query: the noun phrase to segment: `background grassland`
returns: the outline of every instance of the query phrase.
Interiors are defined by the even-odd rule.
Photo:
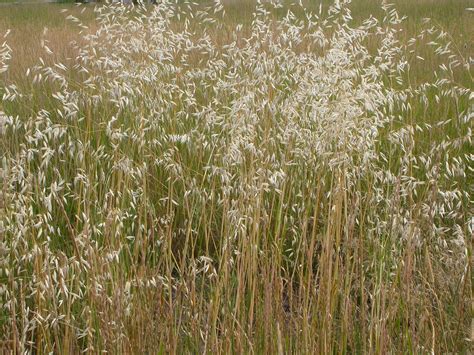
[[[95,5],[83,5],[79,7],[74,4],[33,4],[23,5],[5,5],[0,10],[0,31],[4,32],[10,28],[12,32],[8,41],[14,52],[8,76],[19,79],[27,68],[37,63],[39,56],[48,62],[58,61],[63,62],[74,58],[76,54],[70,45],[71,41],[79,39],[77,26],[70,21],[66,20],[66,16],[60,11],[67,10],[67,15],[76,16],[93,31],[95,27],[95,17],[92,10]],[[472,55],[474,34],[473,13],[465,10],[473,4],[468,0],[424,0],[420,1],[398,0],[395,3],[400,14],[408,17],[402,26],[401,38],[406,40],[416,35],[423,27],[423,18],[431,18],[440,26],[451,35],[457,50],[466,58]],[[255,9],[255,3],[249,0],[239,1],[224,1],[227,15],[226,19],[230,26],[228,31],[218,31],[212,35],[218,37],[225,36],[236,23],[249,25],[252,19],[252,14]],[[439,57],[423,48],[420,54],[426,58],[424,62],[414,61],[412,73],[415,79],[425,80],[433,75],[433,68],[437,68],[441,61]],[[354,2],[351,6],[355,24],[371,15],[380,16],[382,12],[378,0],[360,0]],[[42,38],[47,39],[54,56],[46,56],[40,45]],[[305,4],[307,8],[319,11],[319,2],[310,1]],[[462,76],[458,79],[465,84],[469,84],[470,77]],[[321,2],[326,10],[330,2],[326,0]],[[275,11],[275,16],[282,15],[287,10]],[[212,4],[203,2],[203,6]]]
[[[82,199],[64,199],[68,203],[55,202],[51,212],[43,205],[41,184],[29,186],[25,195],[32,196],[33,215],[47,215],[65,238],[56,235],[36,248],[36,240],[45,239],[32,228],[24,243],[15,245],[20,256],[15,260],[13,247],[6,264],[14,272],[0,274],[0,280],[19,302],[0,314],[0,338],[13,350],[73,352],[87,348],[92,352],[103,350],[118,353],[144,352],[305,353],[468,352],[470,347],[471,248],[468,223],[473,178],[462,174],[463,164],[454,175],[443,170],[456,159],[463,160],[472,148],[469,141],[458,144],[452,142],[469,134],[469,126],[457,119],[470,106],[469,97],[444,97],[438,102],[436,88],[423,104],[416,95],[405,100],[413,107],[399,110],[400,116],[381,131],[376,150],[380,154],[379,169],[393,174],[391,184],[382,184],[387,201],[374,205],[369,202],[381,183],[376,175],[350,182],[350,177],[325,167],[305,170],[305,160],[289,165],[285,172],[288,177],[278,193],[258,188],[253,195],[222,197],[223,181],[204,168],[211,159],[224,159],[204,149],[193,150],[179,140],[186,132],[199,131],[209,141],[233,137],[224,130],[216,132],[197,119],[184,116],[179,91],[149,88],[130,98],[137,110],[124,112],[114,124],[137,135],[113,147],[105,128],[116,110],[113,102],[104,100],[99,107],[89,102],[79,108],[82,121],[71,123],[54,114],[58,104],[51,96],[59,90],[57,84],[33,84],[25,72],[43,58],[46,65],[58,62],[74,65],[79,50],[69,42],[81,40],[78,26],[64,19],[69,13],[82,19],[89,33],[98,28],[91,6],[40,4],[0,6],[0,31],[13,30],[7,39],[14,52],[10,68],[2,77],[6,85],[13,83],[30,96],[1,103],[0,108],[20,120],[47,109],[57,127],[67,127],[72,142],[83,145],[84,157],[52,158],[51,168],[36,181],[52,182],[60,175]],[[424,29],[423,18],[430,17],[448,33],[459,56],[472,57],[473,15],[465,10],[472,1],[397,0],[397,10],[408,19],[400,25],[399,39],[404,43]],[[247,35],[255,7],[252,1],[224,1],[227,18],[223,28],[208,27],[208,32],[215,43],[227,42],[237,22],[244,24],[243,33]],[[435,81],[435,72],[447,59],[433,53],[433,49],[421,44],[413,55],[406,53],[412,67],[404,78],[412,84]],[[228,223],[226,212],[231,209],[230,200],[247,212],[247,228],[230,251],[223,247],[225,236],[234,227]],[[147,100],[162,97],[179,104],[165,112],[166,119],[149,131],[141,130],[139,117],[149,115]],[[424,213],[441,200],[437,192],[453,189],[464,193],[459,205],[451,206],[455,218]],[[351,7],[355,24],[371,16],[383,16],[378,0],[355,0]],[[240,169],[230,171],[233,179],[252,185],[260,160],[247,153]],[[1,141],[2,158],[15,158],[25,144],[22,129]],[[369,228],[375,214],[396,230],[404,217],[412,222],[406,230],[378,234]],[[472,73],[459,67],[450,72],[453,83],[472,88]],[[263,110],[258,132],[278,132],[270,112]],[[201,104],[214,97],[212,85],[196,85],[196,100]],[[103,234],[90,242],[85,221],[102,221]],[[131,177],[125,173],[127,162],[150,167],[148,174]],[[168,154],[183,171],[153,167],[153,163]],[[206,204],[197,196],[186,193],[193,184],[210,193]],[[450,228],[459,223],[467,241],[464,247],[451,247],[460,242]],[[140,145],[139,138],[151,142],[170,136],[176,140],[151,147]],[[291,141],[286,147],[275,146],[276,159],[292,155]],[[181,76],[164,77],[162,85],[182,85]],[[225,111],[235,97],[231,95],[217,98]],[[68,79],[73,91],[82,77],[74,72]],[[42,171],[35,160],[25,165],[29,172]],[[15,235],[0,232],[0,242],[15,240]],[[21,333],[33,319],[39,324],[34,331]],[[425,172],[422,161],[432,159],[433,169]],[[440,235],[448,241],[447,252],[436,238]],[[82,91],[101,96],[101,87]],[[46,54],[40,40],[45,40],[53,54]],[[369,50],[378,48],[380,39],[367,44]],[[284,15],[285,9],[274,10],[274,18]],[[30,295],[27,282],[39,286]],[[318,12],[319,5],[308,1],[308,6]],[[191,58],[199,68],[200,53]],[[45,121],[35,116],[39,131]],[[97,212],[103,205],[110,218]],[[82,171],[84,181],[76,179],[76,171]],[[199,32],[201,23],[191,23],[192,28]],[[140,222],[149,234],[135,228]],[[269,89],[267,100],[276,99]],[[78,253],[88,265],[80,265]],[[154,132],[162,133],[160,137],[148,137]],[[104,197],[109,189],[116,195]],[[4,196],[2,209],[8,213]],[[127,219],[129,210],[137,213]],[[253,143],[268,148],[259,140]],[[330,1],[322,1],[326,10]]]

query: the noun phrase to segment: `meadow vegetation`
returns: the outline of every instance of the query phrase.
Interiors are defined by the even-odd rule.
[[[56,4],[0,9],[0,135],[0,345],[15,352],[210,353],[467,353],[471,347],[472,293],[471,265],[474,222],[471,205],[473,182],[472,125],[474,98],[472,87],[472,16],[466,10],[469,1],[399,1],[393,6],[369,0],[321,4],[227,1],[202,4],[161,0],[157,6],[126,6],[110,5],[70,7],[60,18]]]

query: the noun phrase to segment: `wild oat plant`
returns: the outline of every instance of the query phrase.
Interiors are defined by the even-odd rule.
[[[471,345],[471,242],[474,225],[471,205],[473,89],[460,84],[459,75],[471,81],[470,58],[463,58],[444,31],[427,21],[416,38],[404,39],[397,10],[383,4],[384,18],[371,17],[357,24],[351,19],[348,0],[313,13],[298,5],[259,4],[248,26],[231,23],[219,1],[210,7],[184,2],[161,1],[156,7],[104,5],[95,8],[98,26],[92,30],[73,17],[82,31],[77,60],[48,65],[43,59],[26,73],[26,85],[8,81],[8,61],[12,54],[6,42],[0,49],[0,70],[3,76],[1,110],[0,333],[4,348],[14,352],[41,353],[109,352],[114,353],[420,353],[467,352]],[[429,81],[420,82],[411,68],[423,61],[420,47],[445,60]],[[44,40],[45,59],[51,52]]]

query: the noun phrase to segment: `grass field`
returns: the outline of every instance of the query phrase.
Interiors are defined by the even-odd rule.
[[[79,38],[78,29],[71,21],[67,21],[61,10],[67,9],[72,15],[80,17],[85,24],[94,28],[94,22],[93,5],[85,5],[78,7],[74,4],[57,3],[57,4],[17,5],[4,6],[1,10],[0,19],[0,31],[4,32],[9,29],[12,31],[9,42],[15,54],[12,61],[9,75],[23,74],[26,69],[37,63],[38,57],[44,56],[40,43],[45,27],[48,32],[46,36],[54,53],[54,60],[63,61],[69,57],[74,58],[75,54],[71,47],[70,42]],[[423,0],[414,2],[409,0],[396,0],[397,8],[401,16],[409,16],[402,26],[405,39],[415,35],[423,26],[423,18],[431,18],[453,37],[453,41],[465,57],[472,55],[472,40],[474,36],[474,26],[470,25],[474,13],[465,10],[473,4],[468,0]],[[226,21],[233,25],[237,23],[250,24],[255,5],[251,0],[224,2],[227,13]],[[353,17],[358,20],[367,18],[370,14],[381,16],[382,12],[377,0],[362,0],[354,3],[351,7]],[[436,57],[432,57],[433,62],[423,66],[422,73],[432,74],[432,69],[437,67]],[[313,10],[319,10],[319,2],[309,2],[306,6]],[[326,0],[322,2],[326,9],[331,2]]]
[[[0,5],[0,36],[10,30],[0,42],[0,247],[0,351],[43,353],[109,352],[114,353],[468,353],[472,347],[472,193],[473,185],[472,124],[474,101],[472,73],[474,25],[471,0],[396,0],[394,7],[367,0],[332,7],[330,1],[277,5],[228,0],[195,4],[160,2],[159,6],[131,7],[60,4]]]

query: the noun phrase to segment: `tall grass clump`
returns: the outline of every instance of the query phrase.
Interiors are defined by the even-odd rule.
[[[14,352],[211,353],[420,353],[467,352],[471,345],[471,241],[474,225],[470,208],[472,183],[472,89],[462,83],[472,82],[470,63],[451,43],[450,35],[428,21],[416,37],[404,40],[400,18],[394,7],[383,5],[383,16],[353,23],[347,1],[339,1],[328,10],[311,12],[298,5],[258,4],[249,26],[226,24],[225,8],[218,2],[210,7],[161,0],[155,7],[106,5],[95,8],[98,25],[93,31],[73,17],[83,32],[75,61],[50,65],[44,58],[27,71],[21,84],[8,81],[5,72],[0,107],[1,160],[0,261],[0,332],[4,345]],[[422,64],[428,52],[444,61],[427,80],[421,80],[412,69]],[[6,71],[11,54],[6,42],[0,50],[0,71]],[[51,51],[45,39],[45,59]]]

